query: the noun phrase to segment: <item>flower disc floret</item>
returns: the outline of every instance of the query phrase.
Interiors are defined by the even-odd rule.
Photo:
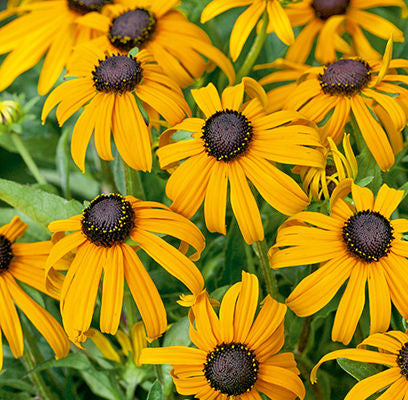
[[[4,235],[0,234],[0,273],[4,271],[8,270],[11,261],[13,257],[10,240],[5,237]]]
[[[206,151],[209,155],[213,156],[219,161],[230,161],[246,151],[251,140],[253,132],[250,121],[241,113],[236,110],[226,110],[217,112],[207,119],[202,129],[202,137]]]
[[[212,388],[219,391],[224,394],[231,396],[238,396],[252,389],[257,379],[258,369],[259,364],[255,357],[255,353],[246,346],[240,343],[219,344],[213,351],[208,353],[206,362],[203,370],[205,377]]]
[[[371,76],[371,68],[367,62],[363,60],[347,59],[343,59],[327,65],[324,69],[324,74],[319,74],[318,78],[322,89],[325,94],[345,96],[350,96],[360,92],[364,88],[366,87],[370,80]]]
[[[95,198],[83,212],[82,217],[82,231],[89,240],[94,244],[98,246],[111,247],[116,244],[120,244],[129,237],[131,229],[135,226],[134,221],[135,214],[131,205],[121,194],[111,194],[107,195],[103,194]]]
[[[137,8],[137,9],[125,12],[114,19],[113,20],[109,29],[108,36],[109,40],[113,46],[122,51],[129,51],[135,47],[141,48],[144,42],[148,41],[152,34],[154,33],[157,21],[153,13],[146,9],[142,8]]]
[[[114,1],[110,0],[67,0],[68,7],[73,11],[79,14],[84,15],[90,12],[100,12],[105,4],[110,4]]]
[[[121,55],[106,56],[104,60],[99,60],[99,65],[94,67],[96,68],[92,72],[94,85],[98,91],[103,92],[123,93],[127,91],[130,92],[135,89],[136,85],[140,83],[142,78],[142,72],[141,63],[133,57]]]
[[[401,374],[404,375],[407,380],[408,380],[408,342],[403,345],[402,346],[400,351],[397,357],[397,363],[401,370]]]
[[[312,4],[312,8],[314,9],[316,17],[317,17],[324,21],[332,16],[337,15],[341,15],[345,14],[350,3],[350,0],[313,0]]]
[[[390,251],[391,243],[394,238],[393,233],[393,229],[388,219],[381,214],[374,211],[367,210],[359,212],[348,219],[345,223],[343,229],[343,238],[350,252],[369,263],[378,260],[382,257],[386,256]]]

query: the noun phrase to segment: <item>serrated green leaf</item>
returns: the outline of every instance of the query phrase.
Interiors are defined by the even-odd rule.
[[[341,368],[354,378],[359,381],[382,371],[383,370],[380,366],[368,363],[363,363],[343,358],[338,358],[337,362]]]
[[[157,379],[153,384],[150,390],[148,395],[147,400],[163,400],[163,392],[162,387],[159,381]]]
[[[22,185],[8,180],[0,179],[0,199],[12,206],[26,215],[48,232],[48,224],[55,220],[68,218],[81,213],[82,207],[78,201],[72,200],[68,201],[58,196],[27,185]]]

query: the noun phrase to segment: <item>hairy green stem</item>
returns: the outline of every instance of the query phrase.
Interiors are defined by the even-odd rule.
[[[24,145],[19,135],[14,132],[10,132],[11,137],[14,144],[20,155],[23,159],[28,168],[38,183],[43,185],[47,184],[47,182],[40,172],[38,168],[30,154]]]
[[[274,274],[272,274],[269,266],[269,262],[267,254],[267,247],[265,241],[255,241],[252,245],[259,259],[262,270],[264,276],[267,292],[276,300],[280,300],[281,298],[280,294],[279,294],[277,282]]]
[[[24,351],[23,356],[24,363],[28,372],[33,370],[36,366],[35,361],[35,355],[34,357],[36,346],[34,338],[28,330],[29,329],[24,329],[24,336],[26,343]],[[51,400],[55,398],[50,391],[48,387],[41,376],[40,372],[31,372],[30,376],[34,384],[35,385],[42,400]]]
[[[124,170],[125,178],[126,191],[128,195],[132,195],[139,199],[144,200],[146,199],[145,193],[142,182],[141,177],[139,172],[134,170],[130,167],[122,160]]]
[[[265,9],[262,20],[262,25],[248,54],[245,60],[238,73],[236,78],[237,82],[240,82],[242,78],[248,74],[251,70],[253,66],[257,59],[266,39],[266,32],[268,24],[268,15]]]

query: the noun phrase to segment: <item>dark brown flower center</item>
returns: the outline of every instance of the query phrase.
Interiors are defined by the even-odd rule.
[[[207,119],[202,129],[202,137],[206,150],[209,155],[213,156],[219,161],[229,161],[235,158],[246,150],[252,137],[252,128],[249,120],[244,115],[237,111],[227,110],[217,112]]]
[[[141,8],[137,8],[137,9],[123,13],[112,21],[108,35],[109,39],[113,46],[122,51],[129,51],[135,47],[141,48],[146,41],[150,38],[154,31],[156,26],[156,19],[152,13],[149,10]]]
[[[111,4],[114,0],[67,0],[68,7],[73,11],[79,14],[83,15],[94,11],[98,12],[102,10],[103,6],[107,4]]]
[[[102,194],[95,198],[83,212],[82,217],[82,231],[92,243],[98,246],[111,247],[116,244],[121,243],[128,238],[131,230],[134,226],[134,221],[135,215],[131,205],[121,194],[108,194],[110,195]]]
[[[343,226],[343,238],[349,251],[361,259],[368,263],[376,261],[385,256],[389,253],[393,236],[393,229],[388,219],[379,213],[374,211],[366,210],[359,212],[348,219]]]
[[[397,363],[401,370],[401,374],[404,375],[407,380],[408,380],[408,342],[403,345],[402,346],[400,351],[397,357]]]
[[[315,15],[322,20],[326,20],[330,17],[336,15],[341,15],[345,14],[348,7],[350,3],[350,0],[313,0],[312,7],[315,11]]]
[[[134,58],[129,56],[119,55],[107,56],[106,55],[105,60],[99,60],[99,64],[92,73],[94,82],[94,85],[98,91],[107,92],[122,93],[126,91],[132,91],[141,80],[142,78],[142,72],[141,63]]]
[[[244,345],[239,343],[219,344],[212,352],[208,353],[206,362],[203,371],[206,378],[212,388],[219,391],[224,394],[231,396],[238,396],[252,389],[257,379],[258,369],[259,364],[255,356],[254,352],[249,349]]]
[[[327,94],[347,96],[353,95],[361,91],[369,83],[371,75],[371,68],[368,63],[363,60],[346,59],[342,59],[326,66],[323,74],[319,74],[318,78],[323,92]]]
[[[4,235],[0,234],[0,273],[8,270],[10,263],[13,257],[13,255],[11,247],[12,244]]]

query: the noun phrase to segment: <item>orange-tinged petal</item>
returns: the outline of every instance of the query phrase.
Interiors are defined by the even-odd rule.
[[[104,276],[103,276],[102,299],[100,317],[100,326],[101,332],[108,333],[115,335],[118,328],[121,314],[123,301],[124,279],[124,266],[122,249],[120,245],[117,245],[110,248],[110,251],[106,253],[105,265],[103,265]]]
[[[128,245],[122,246],[124,265],[124,274],[130,290],[139,310],[146,328],[147,336],[152,340],[160,336],[166,330],[167,322],[166,312],[162,301],[155,285],[134,250]]]
[[[398,206],[402,199],[404,195],[404,190],[397,190],[389,187],[384,183],[379,190],[376,197],[373,210],[378,212],[386,218],[390,218],[391,215]]]
[[[388,334],[376,333],[371,335],[358,345],[358,348],[365,348],[365,346],[369,346],[376,347],[380,349],[385,350],[389,352],[397,355],[401,349],[401,343],[397,340]]]
[[[140,362],[143,364],[159,364],[182,365],[203,365],[206,360],[207,353],[199,349],[192,348],[188,347],[178,346],[171,346],[173,347],[151,348],[147,348],[143,349],[140,358]]]

